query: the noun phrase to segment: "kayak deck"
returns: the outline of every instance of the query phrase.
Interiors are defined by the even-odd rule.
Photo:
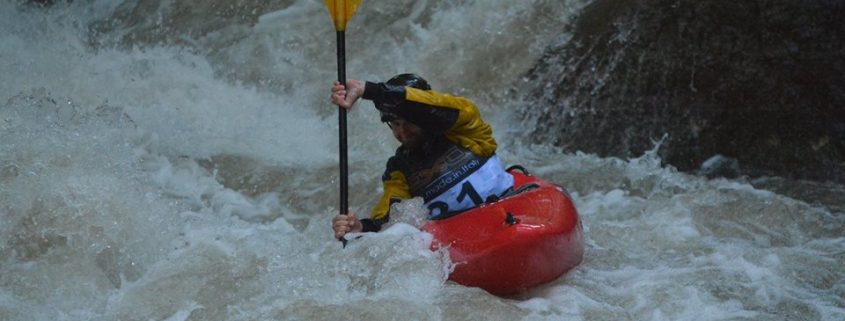
[[[552,281],[581,262],[583,254],[583,241],[581,221],[571,199],[563,188],[534,177],[512,172],[515,179],[515,190],[526,189],[519,193],[448,218],[428,222],[422,229],[434,235],[433,249],[447,247],[455,268],[449,279],[463,285],[479,287],[495,295],[511,295],[518,294],[538,285]]]

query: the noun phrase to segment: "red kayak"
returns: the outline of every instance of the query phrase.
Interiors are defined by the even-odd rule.
[[[576,210],[567,192],[561,187],[532,176],[511,172],[514,177],[514,189],[516,193],[499,200],[447,218],[430,221],[421,228],[434,236],[433,249],[448,248],[452,262],[457,265],[448,279],[466,286],[479,287],[495,295],[504,296],[519,294],[531,288],[554,280],[581,262],[583,253],[582,226]]]

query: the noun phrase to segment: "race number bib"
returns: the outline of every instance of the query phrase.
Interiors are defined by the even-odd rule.
[[[488,197],[501,195],[507,190],[513,186],[513,177],[504,170],[500,160],[497,155],[494,155],[471,174],[458,182],[450,188],[436,197],[426,202],[425,205],[430,211],[430,217],[435,218],[443,214],[463,211],[475,207],[484,203]]]

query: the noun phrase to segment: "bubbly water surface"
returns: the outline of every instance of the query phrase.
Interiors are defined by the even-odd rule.
[[[428,251],[430,236],[418,230],[413,215],[385,231],[351,241],[345,250],[332,238],[329,221],[337,210],[337,126],[334,108],[328,102],[328,88],[335,75],[335,36],[321,0],[255,2],[251,10],[234,10],[229,1],[131,1],[80,0],[43,7],[17,1],[0,2],[0,276],[0,319],[5,320],[818,320],[845,320],[845,219],[840,185],[770,179],[765,181],[709,180],[674,171],[650,153],[629,161],[521,144],[521,125],[509,122],[522,106],[508,90],[552,42],[567,39],[563,26],[586,4],[578,1],[363,1],[347,32],[348,77],[380,81],[399,72],[416,72],[428,77],[435,88],[472,97],[496,130],[503,161],[528,167],[534,174],[563,185],[573,194],[584,223],[587,250],[582,264],[558,280],[517,298],[500,298],[446,281],[450,265],[441,253]],[[349,113],[350,203],[353,210],[366,215],[378,195],[384,162],[397,145],[368,103],[362,103]]]

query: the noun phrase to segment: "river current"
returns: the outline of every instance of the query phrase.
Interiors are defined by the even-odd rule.
[[[450,262],[429,249],[430,237],[416,228],[414,220],[396,223],[385,231],[352,241],[345,249],[333,237],[328,221],[338,211],[337,118],[328,100],[330,84],[336,76],[334,31],[322,1],[300,0],[259,2],[151,0],[123,1],[89,0],[59,1],[47,6],[9,0],[0,2],[0,304],[1,320],[168,320],[845,320],[845,202],[840,185],[770,178],[706,179],[664,166],[653,151],[632,159],[604,158],[571,150],[524,144],[525,125],[512,122],[523,107],[511,90],[550,44],[568,40],[563,28],[589,1],[364,1],[347,29],[347,73],[350,78],[380,81],[400,72],[416,72],[429,79],[435,89],[473,98],[494,129],[504,163],[523,165],[536,175],[567,187],[583,219],[586,249],[583,263],[559,279],[518,297],[502,298],[446,281]],[[364,214],[374,205],[385,161],[398,146],[368,101],[349,112],[350,208]]]

